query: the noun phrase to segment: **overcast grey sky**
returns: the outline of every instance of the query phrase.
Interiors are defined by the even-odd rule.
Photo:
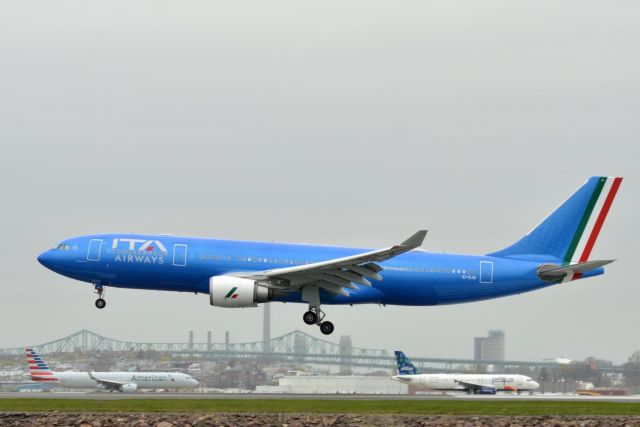
[[[410,355],[472,357],[472,338],[497,327],[506,331],[508,359],[599,356],[621,362],[640,347],[638,336],[640,285],[637,279],[640,135],[640,3],[633,1],[273,1],[151,1],[5,1],[0,12],[0,188],[2,192],[0,231],[0,348],[36,344],[86,328],[115,338],[148,341],[186,341],[190,328],[201,342],[209,329],[220,342],[228,329],[234,340],[260,340],[261,310],[211,308],[205,296],[107,288],[108,308],[96,310],[91,287],[49,272],[36,262],[37,254],[65,237],[97,232],[138,232],[379,247],[399,242],[421,227],[431,230],[423,248],[439,252],[486,253],[514,242],[591,175],[623,175],[625,180],[592,257],[618,259],[603,276],[517,296],[463,305],[436,307],[325,307],[337,330],[332,339],[348,333],[356,346],[405,350]],[[301,324],[304,305],[273,305],[273,336],[299,328],[320,337],[318,329]]]

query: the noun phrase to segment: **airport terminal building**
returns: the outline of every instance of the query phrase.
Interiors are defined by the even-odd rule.
[[[342,376],[294,375],[296,376],[286,376],[279,378],[277,386],[256,386],[256,393],[278,393],[301,394],[408,394],[408,387],[406,384],[394,381],[389,377],[379,376],[356,376],[358,375]]]

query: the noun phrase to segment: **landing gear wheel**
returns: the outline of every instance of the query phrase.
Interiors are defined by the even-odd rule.
[[[303,321],[308,325],[312,325],[317,323],[318,318],[317,314],[312,311],[307,311],[303,316]]]
[[[106,302],[103,298],[104,291],[104,287],[99,283],[98,283],[94,285],[95,292],[99,298],[95,301],[95,305],[98,309],[102,309],[106,306]]]
[[[325,335],[330,335],[334,330],[334,325],[329,321],[325,321],[320,324],[320,328],[321,332]]]

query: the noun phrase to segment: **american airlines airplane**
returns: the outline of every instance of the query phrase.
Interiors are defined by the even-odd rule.
[[[60,387],[76,389],[93,389],[115,391],[130,393],[140,389],[178,389],[185,388],[192,389],[198,386],[199,382],[187,374],[166,372],[53,372],[41,357],[32,348],[26,348],[25,353],[32,381],[39,382],[49,382]]]
[[[395,351],[398,370],[398,375],[392,376],[393,380],[399,381],[407,384],[415,390],[465,391],[471,394],[494,394],[498,391],[510,391],[519,393],[523,391],[533,391],[539,388],[539,384],[528,376],[513,374],[502,374],[498,375],[490,374],[421,374],[402,351]]]
[[[106,304],[103,293],[106,286],[209,294],[210,305],[220,307],[252,307],[272,301],[305,303],[309,306],[302,319],[306,324],[319,326],[322,333],[332,334],[334,327],[320,307],[324,304],[382,304],[424,306],[471,302],[527,292],[553,285],[603,274],[603,267],[612,260],[590,260],[590,255],[623,178],[592,177],[560,206],[517,242],[503,249],[484,255],[465,255],[430,253],[420,249],[427,231],[419,231],[401,243],[378,250],[299,244],[209,239],[167,235],[99,234],[69,238],[40,254],[37,261],[51,270],[67,277],[92,284],[99,297],[94,304],[101,310]]]

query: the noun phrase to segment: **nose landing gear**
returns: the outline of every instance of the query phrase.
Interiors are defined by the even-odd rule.
[[[95,306],[99,309],[101,309],[105,308],[106,304],[106,302],[103,298],[104,289],[102,285],[95,284],[95,291],[98,296],[98,298],[95,302]]]

